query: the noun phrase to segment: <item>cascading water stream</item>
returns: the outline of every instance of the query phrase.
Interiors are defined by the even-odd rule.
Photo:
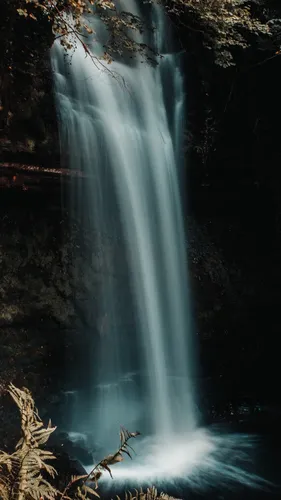
[[[138,323],[133,340],[128,339],[129,352],[125,356],[133,360],[131,367],[122,362],[124,339],[120,341],[115,336],[122,337],[122,332],[112,332],[107,346],[103,345],[98,358],[101,368],[106,367],[106,381],[101,373],[93,383],[100,386],[121,379],[129,372],[141,371],[143,375],[142,385],[143,401],[150,416],[147,420],[147,432],[170,437],[175,431],[194,430],[195,421],[190,382],[190,355],[188,347],[190,340],[190,317],[186,270],[185,245],[179,197],[177,161],[180,157],[180,135],[179,124],[183,122],[184,104],[183,81],[177,55],[165,54],[156,67],[144,65],[139,56],[133,64],[114,63],[112,70],[125,80],[125,87],[86,58],[83,47],[78,47],[72,57],[70,67],[58,42],[54,48],[52,57],[55,71],[55,85],[61,123],[61,136],[62,150],[68,150],[71,167],[92,174],[87,188],[91,199],[87,204],[82,193],[76,192],[81,212],[90,210],[94,229],[99,230],[120,216],[122,228],[126,244]],[[116,399],[116,408],[129,408],[135,404],[135,395],[128,399],[120,387],[114,397],[116,390],[108,391],[109,400]],[[101,435],[104,419],[109,409],[106,401],[107,395],[93,396],[93,408],[103,413],[99,427]],[[118,293],[108,282],[104,300],[109,314],[114,316],[114,294]],[[164,17],[160,9],[155,7],[152,13],[153,19],[160,28],[160,38],[164,37]],[[167,83],[173,100],[169,104],[175,115],[169,118],[165,101],[164,87]],[[122,7],[138,14],[137,4],[128,0]],[[111,427],[115,428],[120,422],[117,409],[112,417]],[[143,352],[136,371],[134,351]],[[111,198],[117,201],[116,213],[112,215],[112,202],[107,203]],[[106,185],[105,171],[110,178],[110,186]],[[108,188],[114,191],[109,195],[105,193]],[[135,422],[126,422],[131,427]]]
[[[86,394],[78,395],[78,402],[72,416],[71,430],[94,435],[106,452],[112,451],[120,424],[132,431],[137,429],[147,436],[154,436],[150,462],[147,446],[145,450],[146,467],[140,460],[137,472],[120,467],[120,477],[134,476],[140,480],[150,474],[161,478],[185,476],[204,459],[210,477],[211,471],[218,473],[217,445],[223,450],[222,442],[205,431],[196,430],[196,418],[191,377],[192,369],[191,324],[185,242],[178,182],[180,172],[184,114],[184,100],[183,79],[179,56],[167,50],[165,17],[159,6],[150,6],[147,11],[157,28],[154,43],[163,56],[155,67],[142,62],[138,55],[133,62],[114,62],[109,69],[122,78],[123,85],[85,55],[84,47],[78,46],[72,55],[70,65],[59,42],[55,42],[52,52],[62,154],[72,169],[80,169],[87,177],[87,181],[73,180],[70,202],[81,224],[92,236],[92,247],[99,253],[107,271],[103,276],[99,297],[93,299],[98,305],[100,316],[107,325],[106,332],[95,345]],[[114,252],[119,237],[127,256],[129,280],[125,283],[116,274],[118,259]],[[100,54],[104,32],[99,21],[95,17],[92,22],[100,42],[90,41],[89,48],[95,54]],[[220,462],[220,471],[231,481],[238,475],[236,465],[227,465]],[[138,5],[135,0],[120,1],[120,8],[139,14]],[[120,328],[120,318],[129,311],[134,321],[128,329]],[[245,473],[241,481],[251,483],[255,480]],[[107,246],[108,234],[111,242],[109,251]],[[139,41],[144,41],[144,35],[139,35]]]

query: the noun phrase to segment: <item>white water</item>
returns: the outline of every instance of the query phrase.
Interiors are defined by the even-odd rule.
[[[76,179],[73,183],[70,200],[83,225],[92,233],[92,247],[99,252],[105,268],[99,297],[93,297],[93,307],[97,305],[102,323],[108,325],[98,344],[94,338],[93,369],[89,371],[88,389],[84,395],[76,396],[76,411],[72,416],[72,432],[93,436],[102,451],[112,452],[117,446],[119,425],[151,437],[147,446],[143,440],[144,459],[141,453],[130,467],[116,467],[117,479],[132,478],[138,480],[162,479],[194,476],[194,470],[204,470],[205,478],[222,473],[226,480],[235,480],[248,484],[255,482],[255,478],[239,469],[237,454],[233,454],[233,440],[221,438],[203,430],[197,430],[191,379],[192,338],[185,242],[178,182],[182,159],[181,154],[184,111],[183,78],[178,56],[168,52],[165,40],[168,36],[164,17],[159,7],[154,7],[151,15],[157,27],[157,44],[164,56],[156,67],[143,64],[139,58],[129,64],[114,62],[109,68],[124,79],[125,86],[95,65],[79,45],[68,64],[59,42],[55,44],[52,53],[58,111],[60,118],[60,132],[62,153],[72,169],[79,169],[89,176],[87,182]],[[115,276],[119,258],[113,253],[120,238],[128,260],[129,278],[125,284]],[[120,315],[126,315],[126,308],[134,319],[134,326],[127,329],[121,328]],[[120,4],[126,10],[138,13],[137,2],[126,0]],[[102,47],[93,40],[88,46],[98,55]],[[94,21],[97,35],[104,36],[98,21]],[[235,463],[223,463],[230,454]],[[110,252],[106,246],[109,238],[111,242]]]
[[[129,333],[130,339],[121,338],[124,334],[116,328],[115,295],[119,293],[105,275],[104,309],[112,327],[110,338],[104,341],[98,356],[100,370],[92,384],[100,389],[93,394],[94,419],[100,413],[99,430],[101,436],[110,429],[125,423],[131,429],[137,424],[144,425],[138,417],[139,412],[149,414],[143,431],[168,437],[175,433],[195,429],[195,423],[192,394],[190,384],[190,363],[189,340],[191,335],[190,326],[189,297],[187,286],[185,246],[178,185],[178,161],[180,153],[184,105],[183,80],[176,56],[165,54],[156,68],[142,63],[139,57],[133,64],[115,63],[109,68],[125,79],[125,86],[97,67],[79,45],[69,65],[58,42],[52,53],[55,75],[55,85],[61,124],[61,142],[63,151],[68,151],[71,168],[80,169],[91,175],[84,193],[75,186],[73,197],[78,197],[78,206],[83,218],[83,210],[90,211],[93,228],[98,233],[114,225],[114,219],[120,218],[128,256],[136,313],[138,317],[136,331]],[[165,36],[165,19],[159,8],[155,8],[152,17],[159,29],[160,39]],[[142,373],[138,389],[133,381],[121,384],[128,371]],[[164,93],[164,85],[169,85],[169,105],[173,112],[169,118]],[[135,1],[123,2],[123,9],[138,12]],[[100,48],[92,44],[93,51]]]

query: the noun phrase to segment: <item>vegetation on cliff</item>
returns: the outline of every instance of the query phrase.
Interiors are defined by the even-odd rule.
[[[164,5],[169,16],[174,18],[176,24],[183,24],[188,31],[189,27],[186,23],[191,16],[197,21],[198,29],[203,33],[206,46],[214,51],[216,64],[227,66],[233,64],[233,48],[247,48],[254,37],[273,37],[280,29],[279,21],[275,17],[275,11],[262,0],[147,0],[142,4],[151,4],[156,3]],[[135,13],[122,10],[117,2],[109,0],[19,0],[17,11],[20,15],[37,20],[43,15],[51,25],[55,36],[60,38],[61,42],[67,49],[78,43],[82,44],[87,54],[89,54],[85,41],[85,35],[95,32],[91,24],[91,15],[98,15],[108,30],[108,41],[104,47],[104,58],[108,63],[116,55],[125,51],[146,53],[146,47],[135,40],[134,33],[146,30],[145,22]],[[152,27],[157,30],[157,26]]]
[[[132,56],[138,52],[146,60],[154,60],[157,55],[148,44],[138,43],[135,34],[148,28],[139,16],[131,12],[122,10],[117,2],[105,0],[8,0],[2,0],[1,5],[0,28],[0,151],[52,152],[58,149],[56,119],[52,93],[52,80],[48,52],[56,36],[66,49],[82,44],[87,55],[95,61],[86,44],[88,36],[94,36],[93,16],[98,15],[107,29],[108,36],[104,46],[104,51],[99,63],[104,68],[116,57],[123,53],[128,53]],[[194,33],[193,44],[206,47],[212,56],[213,61],[225,68],[236,63],[238,51],[255,44],[262,48],[266,47],[272,57],[278,57],[280,48],[280,26],[278,9],[274,5],[274,1],[254,0],[149,0],[143,2],[145,8],[148,3],[162,3],[165,7],[168,15],[177,28],[183,48],[187,49],[189,33]]]
[[[187,30],[194,29],[201,33],[203,45],[213,52],[215,63],[223,67],[227,67],[235,64],[235,51],[238,49],[244,49],[248,47],[253,43],[259,43],[270,40],[272,50],[278,52],[279,50],[278,38],[277,34],[280,29],[280,24],[274,8],[270,3],[263,0],[172,0],[172,2],[168,1],[168,13],[177,15],[179,25],[181,25]],[[192,28],[189,23],[192,19],[194,23]]]

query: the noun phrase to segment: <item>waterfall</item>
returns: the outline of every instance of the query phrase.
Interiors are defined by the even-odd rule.
[[[157,27],[151,44],[163,54],[157,65],[144,64],[139,55],[132,60],[125,58],[114,62],[107,71],[87,55],[80,44],[67,58],[59,42],[54,43],[51,55],[53,65],[62,157],[72,169],[82,172],[85,178],[74,177],[70,189],[70,207],[88,239],[89,282],[83,285],[88,289],[89,316],[94,318],[88,350],[89,365],[85,360],[85,388],[75,393],[75,403],[69,423],[69,435],[77,440],[81,435],[92,442],[99,451],[99,459],[116,448],[120,424],[131,431],[138,430],[147,437],[131,469],[119,464],[113,474],[122,480],[132,478],[135,484],[144,480],[184,478],[203,488],[213,484],[237,483],[255,487],[262,482],[259,477],[241,468],[248,459],[248,450],[254,446],[249,436],[222,434],[197,427],[192,381],[192,333],[185,239],[178,182],[183,168],[182,144],[185,101],[180,56],[171,49],[172,45],[165,17],[159,5],[148,5],[145,16]],[[95,15],[91,20],[97,37],[89,40],[88,47],[92,54],[100,55],[106,31]],[[139,3],[134,0],[124,0],[119,3],[120,8],[140,16]],[[145,34],[135,34],[141,44],[147,41]],[[83,375],[78,368],[73,367],[77,380]],[[198,471],[203,469],[204,473],[198,482]],[[95,284],[90,276],[97,276]]]
[[[106,442],[120,424],[132,429],[138,427],[142,432],[170,439],[172,435],[194,430],[196,424],[190,379],[191,361],[190,343],[191,327],[185,241],[178,182],[179,173],[182,168],[182,147],[184,104],[183,78],[179,56],[165,51],[167,33],[165,16],[159,6],[153,6],[151,16],[156,28],[154,44],[163,54],[156,66],[143,62],[138,55],[133,63],[115,62],[110,67],[112,74],[104,71],[87,56],[81,45],[72,53],[70,65],[58,41],[54,46],[52,56],[55,78],[55,89],[60,119],[60,132],[62,155],[67,151],[70,168],[82,170],[88,177],[87,183],[73,181],[70,203],[77,208],[82,224],[90,224],[94,234],[93,244],[103,249],[103,231],[114,234],[116,227],[120,228],[129,265],[128,295],[134,296],[128,305],[133,311],[136,319],[133,331],[119,331],[117,303],[123,287],[105,275],[99,303],[112,330],[100,343],[92,361],[99,368],[91,371],[92,387],[81,413],[86,414],[89,427],[98,429],[100,441]],[[122,3],[123,9],[139,14],[137,2],[128,0]],[[99,43],[89,45],[95,54],[99,49]],[[99,30],[99,20],[94,29]],[[80,415],[80,425],[84,418]]]

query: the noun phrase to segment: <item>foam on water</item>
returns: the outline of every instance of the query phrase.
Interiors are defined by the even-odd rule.
[[[270,483],[256,474],[253,469],[253,457],[258,441],[257,437],[246,434],[226,433],[219,429],[218,430],[199,428],[195,432],[180,436],[175,435],[173,439],[166,442],[160,442],[153,438],[145,438],[131,442],[136,453],[131,462],[126,456],[123,462],[112,467],[113,479],[105,472],[101,479],[102,489],[124,487],[128,488],[154,484],[158,487],[185,485],[192,489],[203,490],[220,485],[221,488],[232,488],[238,485],[251,488],[263,488],[267,489],[271,487]],[[87,466],[88,473],[93,467]]]

